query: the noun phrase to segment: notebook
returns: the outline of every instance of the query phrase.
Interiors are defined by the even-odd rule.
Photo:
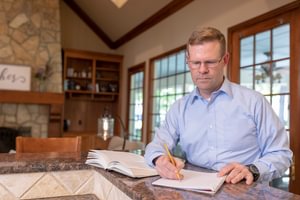
[[[168,187],[187,190],[204,193],[213,194],[217,192],[220,187],[221,187],[225,180],[226,176],[220,177],[217,176],[217,173],[212,173],[195,171],[182,169],[180,172],[184,177],[182,180],[173,180],[169,179],[161,178],[153,182],[152,181],[152,185]]]

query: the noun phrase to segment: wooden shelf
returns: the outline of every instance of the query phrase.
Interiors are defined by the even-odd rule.
[[[120,70],[116,69],[106,68],[107,67],[104,68],[96,67],[96,70],[101,71],[106,71],[117,72]]]
[[[65,49],[64,52],[64,82],[65,94],[64,115],[64,119],[70,121],[68,130],[76,135],[85,132],[97,132],[97,119],[104,114],[107,110],[113,115],[118,114],[120,105],[119,94],[120,84],[122,76],[120,74],[120,69],[122,65],[123,56],[119,55],[98,53],[85,51]],[[114,127],[117,131],[119,128],[117,122]],[[77,77],[73,77],[75,71]],[[76,90],[76,88],[80,89],[82,90]]]

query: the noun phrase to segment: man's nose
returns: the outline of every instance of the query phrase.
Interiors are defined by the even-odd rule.
[[[207,73],[209,70],[207,66],[206,67],[205,63],[201,63],[199,67],[198,68],[198,72],[201,73]]]

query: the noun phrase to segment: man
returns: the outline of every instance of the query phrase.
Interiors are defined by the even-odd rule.
[[[284,127],[265,98],[259,93],[231,82],[224,77],[224,69],[229,61],[229,55],[226,51],[226,43],[224,35],[218,30],[213,28],[206,28],[193,32],[187,44],[186,60],[188,64],[194,84],[197,86],[192,92],[174,103],[170,109],[162,126],[158,129],[152,142],[147,145],[145,157],[148,164],[155,167],[159,174],[163,177],[171,179],[177,179],[179,170],[184,167],[184,163],[175,158],[176,166],[171,163],[164,149],[164,144],[168,145],[169,149],[173,149],[178,142],[186,156],[188,162],[198,166],[219,171],[219,176],[227,175],[226,182],[235,184],[245,179],[247,184],[251,184],[255,181],[268,182],[275,178],[282,176],[291,164],[292,153],[289,148],[287,134]]]

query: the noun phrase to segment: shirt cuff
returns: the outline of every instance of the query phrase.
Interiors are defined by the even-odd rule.
[[[258,168],[260,175],[260,176],[258,180],[256,181],[259,182],[267,182],[272,181],[269,179],[271,179],[270,175],[269,168],[265,163],[259,161],[254,163],[253,164]]]

